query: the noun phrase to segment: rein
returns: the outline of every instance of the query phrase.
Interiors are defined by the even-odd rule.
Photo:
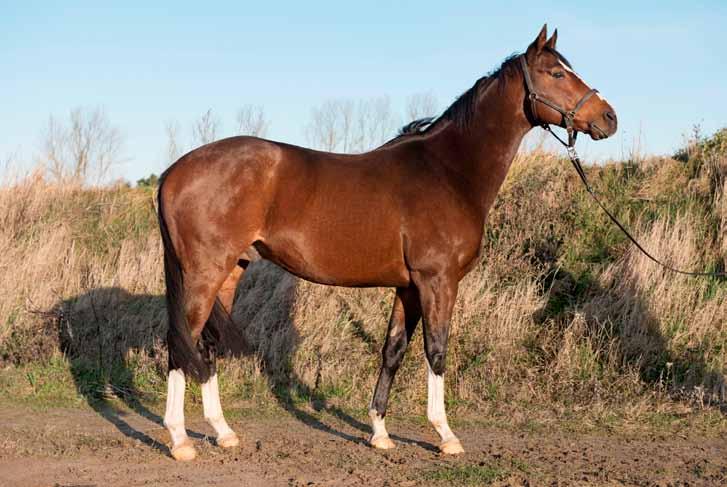
[[[586,190],[597,204],[606,214],[610,219],[641,252],[652,261],[673,272],[690,276],[723,277],[727,277],[727,272],[693,272],[681,270],[666,264],[649,253],[627,230],[624,226],[602,203],[589,183],[575,147],[577,132],[573,125],[576,113],[597,90],[591,89],[583,96],[573,109],[568,111],[538,94],[534,89],[524,54],[520,59],[528,96],[531,103],[532,116],[536,119],[536,102],[540,102],[559,112],[563,116],[563,120],[568,136],[568,142],[566,142],[553,131],[548,123],[542,123],[541,126],[560,142],[565,148],[572,164],[579,176]],[[591,123],[591,128],[601,129]]]

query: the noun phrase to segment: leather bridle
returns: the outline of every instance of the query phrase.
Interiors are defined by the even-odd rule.
[[[561,141],[566,147],[574,147],[576,140],[577,132],[574,126],[575,117],[577,113],[594,94],[599,91],[596,89],[589,89],[576,104],[574,108],[570,110],[565,109],[556,103],[542,96],[535,89],[530,74],[525,55],[520,55],[520,62],[527,90],[526,94],[530,102],[532,118],[537,121],[537,103],[539,102],[547,106],[561,114],[562,118],[562,123],[566,130],[568,135],[568,143]],[[541,121],[540,124],[543,128],[551,132],[549,124]],[[591,128],[595,128],[603,133],[601,129],[594,124],[590,124]],[[560,139],[554,132],[553,135]]]
[[[664,263],[650,254],[626,229],[620,222],[603,204],[597,196],[588,181],[575,147],[577,132],[574,126],[574,122],[576,114],[594,94],[599,92],[595,89],[591,89],[585,93],[572,110],[566,110],[557,104],[539,94],[535,91],[524,54],[520,56],[520,63],[526,86],[526,95],[530,102],[532,119],[537,122],[537,103],[539,102],[549,107],[562,115],[562,123],[568,133],[568,143],[551,130],[550,124],[540,121],[540,126],[549,132],[565,147],[572,163],[587,191],[598,205],[607,215],[611,220],[642,253],[651,260],[665,268],[676,273],[692,276],[727,277],[727,272],[691,272],[678,269]],[[589,123],[591,130],[598,130],[602,135],[606,135],[601,128],[594,123]]]

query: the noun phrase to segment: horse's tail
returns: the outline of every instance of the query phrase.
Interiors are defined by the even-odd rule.
[[[168,317],[168,328],[167,337],[169,370],[182,369],[185,375],[201,383],[207,382],[212,373],[211,363],[202,356],[199,344],[195,344],[191,334],[185,308],[185,291],[182,267],[170,236],[165,218],[162,194],[164,175],[161,176],[159,183],[157,199],[158,220],[163,244],[164,256],[164,267],[166,290],[166,302]]]
[[[160,177],[157,198],[158,217],[164,252],[164,265],[166,289],[166,301],[168,316],[167,344],[170,370],[181,369],[186,375],[201,383],[207,382],[215,372],[215,359],[217,355],[228,354],[239,356],[251,350],[246,340],[235,326],[229,314],[217,297],[196,344],[192,337],[186,313],[183,269],[170,236],[165,218],[162,191],[165,174]]]

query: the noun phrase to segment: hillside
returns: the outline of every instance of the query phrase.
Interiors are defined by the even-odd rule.
[[[668,273],[642,256],[591,201],[567,160],[545,152],[520,155],[491,213],[486,229],[481,261],[461,285],[453,323],[447,374],[451,415],[472,413],[488,421],[519,424],[536,414],[542,421],[579,419],[581,425],[608,425],[679,419],[686,410],[711,423],[726,399],[724,375],[727,365],[727,283],[724,279],[687,277]],[[116,187],[95,189],[47,184],[40,175],[0,190],[0,385],[15,402],[52,405],[89,403],[93,407],[118,398],[132,406],[163,400],[166,380],[165,320],[161,250],[153,204],[153,188]],[[361,412],[367,407],[374,385],[393,292],[388,289],[349,289],[326,287],[304,282],[265,262],[252,265],[239,288],[233,316],[256,352],[248,356],[225,359],[221,367],[222,399],[288,409],[299,404]],[[727,264],[727,131],[678,153],[678,159],[658,158],[588,168],[589,179],[610,207],[648,249],[673,266],[697,270],[724,270]],[[424,410],[426,379],[421,336],[418,332],[394,384],[391,414]],[[198,390],[193,387],[192,403],[199,403]]]

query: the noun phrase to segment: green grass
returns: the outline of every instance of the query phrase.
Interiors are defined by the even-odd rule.
[[[81,406],[86,402],[75,386],[74,378],[71,372],[68,361],[60,355],[55,355],[48,362],[34,363],[18,367],[8,367],[0,370],[0,390],[6,401],[29,407],[35,410],[45,410],[56,407],[76,407]]]
[[[460,485],[473,486],[488,485],[503,478],[509,474],[508,470],[497,465],[491,465],[483,462],[477,465],[462,465],[444,466],[424,472],[422,478],[427,481],[453,485]]]

